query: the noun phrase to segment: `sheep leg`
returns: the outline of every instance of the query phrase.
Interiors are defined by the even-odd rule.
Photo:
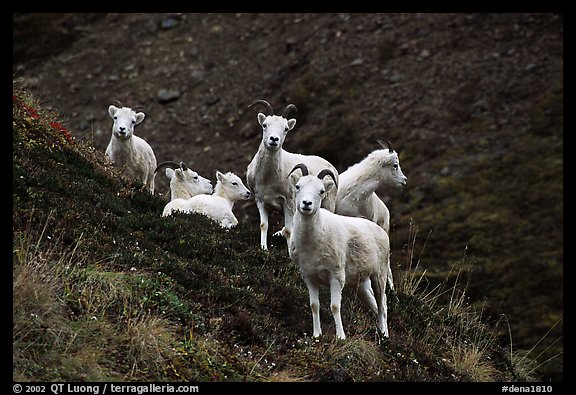
[[[294,210],[289,202],[285,201],[284,204],[283,210],[284,218],[284,228],[282,232],[282,235],[286,238],[287,242],[289,242],[292,230],[293,225],[293,214]]]
[[[262,249],[268,250],[267,245],[267,234],[269,225],[268,218],[268,214],[265,208],[265,205],[263,200],[259,198],[256,198],[256,204],[259,212],[260,218],[260,226],[261,240],[260,244]]]
[[[387,300],[385,292],[386,282],[385,276],[380,273],[375,273],[370,277],[375,298],[377,305],[378,314],[377,315],[377,325],[378,329],[385,337],[389,336],[388,332],[387,319]]]
[[[284,227],[279,231],[273,234],[276,236],[282,236],[286,239],[287,243],[289,243],[292,230],[293,216],[294,209],[285,201],[283,206],[284,222]]]
[[[322,333],[320,323],[320,312],[319,293],[319,289],[317,285],[312,281],[306,277],[303,277],[304,281],[309,291],[310,305],[312,313],[313,323],[313,337],[319,337]]]
[[[360,285],[359,290],[358,288],[358,293],[364,303],[370,310],[374,312],[374,314],[378,314],[378,309],[371,283],[370,277],[367,277]]]
[[[393,290],[394,290],[394,286],[392,274],[391,267],[389,264],[388,268],[387,283],[390,289]]]
[[[153,172],[149,172],[146,179],[146,183],[145,183],[148,188],[150,193],[153,194],[154,194],[155,184],[155,173]]]
[[[336,329],[336,336],[340,339],[345,339],[345,335],[342,322],[340,310],[341,310],[341,296],[344,285],[338,278],[332,277],[330,280],[331,306],[331,310],[333,315]]]

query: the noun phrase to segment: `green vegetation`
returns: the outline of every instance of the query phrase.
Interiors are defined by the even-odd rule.
[[[345,288],[342,313],[348,339],[336,341],[326,290],[321,293],[323,337],[317,340],[310,337],[311,322],[307,291],[288,255],[284,239],[272,238],[271,252],[260,251],[257,228],[243,224],[226,232],[203,216],[181,214],[166,218],[159,217],[165,202],[159,197],[150,195],[105,162],[103,154],[71,139],[63,125],[26,93],[15,89],[13,100],[13,379],[20,381],[89,381],[110,380],[173,381],[473,381],[532,380],[534,366],[529,358],[511,352],[509,344],[501,344],[497,336],[504,326],[485,321],[482,310],[468,304],[459,280],[447,281],[432,289],[424,286],[424,277],[411,258],[397,277],[397,293],[388,293],[390,339],[381,339],[375,331],[374,319],[357,299],[353,291]],[[409,247],[415,253],[415,232],[411,233]]]
[[[462,126],[464,136],[484,136],[450,148],[434,165],[438,170],[434,179],[429,181],[426,188],[409,190],[407,214],[412,218],[418,218],[418,227],[432,232],[426,240],[426,255],[448,257],[445,262],[427,262],[427,279],[434,285],[448,276],[454,276],[453,265],[463,265],[467,271],[466,281],[470,298],[475,301],[492,301],[486,309],[487,315],[497,321],[502,314],[510,315],[510,328],[519,349],[531,350],[532,357],[538,357],[542,372],[547,375],[562,371],[562,359],[557,357],[562,351],[563,257],[563,87],[553,86],[535,100],[528,113],[528,122],[523,129],[500,131],[491,135],[483,119],[473,120]],[[393,242],[400,246],[410,229],[401,229],[393,235]],[[443,205],[420,205],[423,195],[430,201],[442,201]],[[461,246],[461,250],[447,250],[446,245]],[[508,335],[508,329],[502,328],[501,338]]]

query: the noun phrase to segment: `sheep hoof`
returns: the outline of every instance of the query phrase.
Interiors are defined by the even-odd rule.
[[[283,227],[282,229],[274,233],[273,232],[273,236],[283,237],[288,240],[290,239],[290,232],[285,229],[287,228]]]

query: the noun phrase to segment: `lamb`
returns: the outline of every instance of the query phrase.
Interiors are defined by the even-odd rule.
[[[268,209],[283,210],[284,222],[284,227],[280,232],[288,241],[292,227],[292,217],[294,213],[294,192],[292,184],[285,182],[290,170],[298,163],[305,163],[311,173],[316,174],[324,168],[330,169],[334,175],[335,182],[338,182],[338,173],[335,167],[326,160],[318,156],[297,154],[285,151],[282,147],[287,133],[295,127],[296,119],[287,119],[288,114],[297,108],[294,104],[289,104],[280,116],[275,115],[271,106],[266,100],[257,100],[248,107],[260,104],[266,108],[268,114],[258,113],[257,118],[259,123],[262,127],[263,135],[258,150],[247,168],[247,184],[254,194],[260,218],[260,244],[262,249],[268,250],[267,235],[269,226],[268,217]],[[336,189],[334,188],[327,195],[322,204],[327,210],[334,211],[336,200]]]
[[[377,316],[377,329],[388,338],[387,313],[387,304],[385,291],[390,258],[389,238],[387,232],[373,222],[363,218],[338,215],[320,207],[321,201],[337,183],[330,169],[322,169],[317,176],[310,175],[305,164],[297,164],[290,173],[298,169],[302,170],[302,178],[291,180],[296,190],[295,203],[297,210],[294,214],[292,234],[289,241],[290,256],[293,262],[299,267],[301,275],[308,289],[313,321],[313,336],[318,338],[322,333],[320,324],[319,285],[329,285],[331,297],[331,310],[335,321],[336,335],[339,339],[346,339],[340,314],[342,291],[345,285],[354,287],[363,301]],[[334,184],[323,179],[326,175],[334,179]]]
[[[137,112],[130,108],[126,107],[117,107],[111,104],[108,109],[110,117],[114,120],[111,139],[105,152],[106,156],[112,161],[115,166],[125,166],[129,176],[142,183],[147,190],[152,194],[154,193],[154,186],[155,170],[157,163],[155,155],[150,145],[143,139],[134,134],[134,127],[143,121],[145,117],[144,112]]]
[[[231,228],[237,225],[238,221],[232,211],[234,203],[239,200],[247,200],[251,198],[252,194],[246,187],[238,176],[233,173],[229,172],[225,174],[217,171],[216,176],[218,180],[212,195],[200,194],[187,199],[177,198],[168,203],[164,208],[162,216],[166,216],[171,215],[173,211],[180,211],[188,213],[199,213],[207,216],[224,228]]]
[[[390,224],[390,214],[386,205],[378,196],[375,191],[383,186],[400,187],[406,184],[407,178],[401,170],[398,155],[393,149],[391,143],[387,140],[385,146],[382,141],[378,141],[383,149],[374,151],[360,162],[350,167],[340,175],[340,180],[337,196],[335,213],[347,216],[353,216],[366,218],[379,225],[389,234]],[[393,289],[393,279],[391,269],[388,274],[388,285]]]
[[[188,199],[199,194],[212,194],[213,190],[211,181],[201,176],[196,172],[188,168],[185,163],[181,161],[180,164],[172,161],[167,161],[158,165],[154,172],[156,173],[165,168],[165,173],[170,182],[171,200],[179,198],[184,199]]]

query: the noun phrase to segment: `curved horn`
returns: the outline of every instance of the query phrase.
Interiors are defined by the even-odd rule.
[[[300,163],[296,165],[295,165],[288,175],[289,177],[295,170],[300,169],[302,172],[303,176],[305,176],[309,175],[309,173],[308,169],[304,163]]]
[[[295,105],[293,104],[289,104],[285,109],[282,114],[282,117],[287,118],[289,113],[292,111],[297,111],[297,109]]]
[[[185,171],[185,170],[189,170],[188,169],[186,165],[182,160],[180,163],[180,168]]]
[[[331,177],[333,180],[336,186],[337,188],[338,186],[338,182],[337,184],[336,178],[334,174],[331,170],[327,169],[323,169],[318,173],[318,177],[321,181],[327,175]]]
[[[391,144],[389,140],[385,140],[385,144],[382,140],[377,140],[377,141],[383,148],[388,149],[390,153],[394,152],[394,149],[393,149]]]
[[[113,100],[113,104],[117,107],[121,108],[123,107],[122,103],[118,100]]]
[[[175,169],[180,168],[183,163],[179,164],[173,161],[165,161],[167,162],[162,162],[162,163],[158,165],[154,172],[156,173],[157,172],[164,168],[168,167],[172,169]]]
[[[274,112],[272,106],[267,101],[263,100],[257,100],[248,106],[248,108],[249,108],[257,104],[261,104],[261,105],[265,106],[269,113],[269,114],[266,115],[274,115]]]

